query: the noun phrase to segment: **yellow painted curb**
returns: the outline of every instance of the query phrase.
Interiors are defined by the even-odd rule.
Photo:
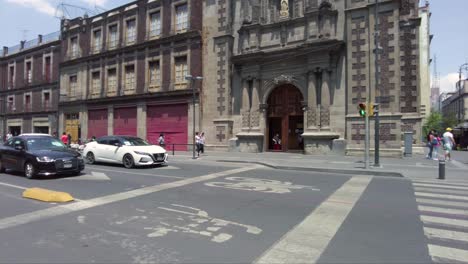
[[[68,193],[64,192],[60,192],[39,188],[27,188],[23,193],[23,197],[26,198],[34,199],[46,202],[69,202],[74,200],[74,198]]]

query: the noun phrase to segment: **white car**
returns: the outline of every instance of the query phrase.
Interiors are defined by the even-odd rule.
[[[122,164],[127,168],[131,168],[135,166],[152,165],[163,164],[167,163],[168,154],[167,154],[165,149],[159,146],[153,145],[140,138],[131,136],[106,136],[99,138],[95,141],[87,143],[83,151],[83,156],[87,158],[88,163],[92,164],[96,162],[102,162]]]

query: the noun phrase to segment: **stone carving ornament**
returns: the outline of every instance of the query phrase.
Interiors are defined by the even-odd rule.
[[[280,16],[281,18],[285,18],[289,17],[289,5],[288,0],[281,0],[281,5]]]
[[[283,75],[283,74],[279,76],[274,78],[273,81],[275,84],[292,83],[293,79],[293,77],[289,75]]]

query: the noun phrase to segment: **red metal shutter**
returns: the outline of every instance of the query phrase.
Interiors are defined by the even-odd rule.
[[[122,135],[137,136],[137,107],[127,107],[123,108],[114,108],[114,135]]]
[[[99,137],[107,135],[108,129],[108,113],[107,109],[101,109],[97,110],[89,110],[88,113],[88,138],[92,138],[93,136],[98,137]]]
[[[157,145],[160,133],[164,133],[166,146],[167,149],[172,149],[171,144],[187,144],[188,128],[188,119],[187,115],[188,111],[188,104],[179,104],[175,105],[147,106],[147,138],[150,143]],[[176,150],[187,150],[187,146],[180,145],[175,147]]]

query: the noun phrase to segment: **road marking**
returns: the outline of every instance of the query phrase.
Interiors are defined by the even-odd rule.
[[[417,198],[416,201],[419,203],[435,205],[449,206],[458,207],[468,208],[468,203],[464,202],[458,202],[441,200],[425,199],[421,198]]]
[[[342,186],[300,223],[285,235],[274,245],[255,261],[255,263],[289,263],[293,260],[297,263],[315,263],[326,248],[348,215],[367,187],[372,178],[359,176],[361,177],[353,177]],[[353,204],[348,204],[329,202],[329,200],[345,200]]]
[[[438,213],[449,214],[464,216],[468,216],[468,210],[458,209],[450,209],[437,207],[429,206],[418,206],[418,209],[421,211]]]
[[[437,262],[438,260],[434,259],[434,257],[442,258],[445,259],[453,261],[459,261],[465,263],[468,258],[468,251],[454,248],[447,247],[436,245],[429,244],[428,246],[430,255],[432,256],[433,261]]]
[[[91,199],[45,209],[6,218],[0,219],[0,230],[36,221],[66,214],[91,208],[116,202],[126,200],[161,191],[184,186],[191,184],[210,180],[229,175],[240,173],[259,168],[259,166],[254,165],[210,174],[186,179],[178,181],[161,184],[124,192]]]
[[[160,177],[168,178],[181,179],[187,179],[187,177],[175,176],[162,175],[145,173],[138,173],[129,171],[125,171],[121,170],[112,171],[105,169],[98,168],[92,167],[92,170],[99,170],[109,172],[114,172],[118,171],[119,173],[137,175],[147,176]]]
[[[0,182],[0,185],[6,186],[18,189],[25,190],[28,188],[16,185],[6,183]]]
[[[468,168],[468,166],[460,162],[455,160],[451,160],[451,163],[457,167],[461,169],[467,170]]]
[[[436,198],[449,199],[460,200],[464,200],[468,201],[468,197],[456,195],[437,194],[423,192],[415,192],[415,195],[418,197],[426,197]]]
[[[430,239],[439,239],[448,240],[459,241],[468,242],[468,233],[464,232],[447,230],[435,228],[432,228],[424,227],[424,232],[426,236]]]
[[[413,183],[413,186],[420,187],[426,187],[435,188],[448,189],[465,190],[467,190],[468,192],[468,187],[458,186],[439,185],[438,184],[420,183]]]
[[[435,224],[439,224],[451,227],[455,227],[460,228],[458,227],[464,228],[468,228],[468,221],[464,220],[455,219],[451,219],[442,217],[438,217],[423,215],[420,216],[422,222],[426,223]]]
[[[224,182],[209,182],[205,183],[206,186],[223,188],[239,190],[252,191],[267,193],[275,193],[280,194],[289,193],[293,190],[297,190],[304,189],[315,191],[320,191],[320,190],[312,186],[296,185],[291,182],[283,182],[275,180],[254,178],[242,177],[226,177]]]
[[[416,192],[427,192],[444,194],[459,195],[464,195],[468,196],[468,191],[462,190],[454,190],[444,189],[432,187],[420,187],[416,186],[414,188]]]
[[[88,174],[78,176],[62,178],[64,180],[85,180],[102,181],[109,181],[111,180],[105,173],[101,172],[96,172],[92,171],[91,174],[92,175]]]
[[[461,181],[453,180],[443,181],[439,180],[435,181],[423,180],[412,180],[414,184],[415,183],[426,183],[435,184],[439,186],[463,186],[468,187],[468,182],[466,181]]]

